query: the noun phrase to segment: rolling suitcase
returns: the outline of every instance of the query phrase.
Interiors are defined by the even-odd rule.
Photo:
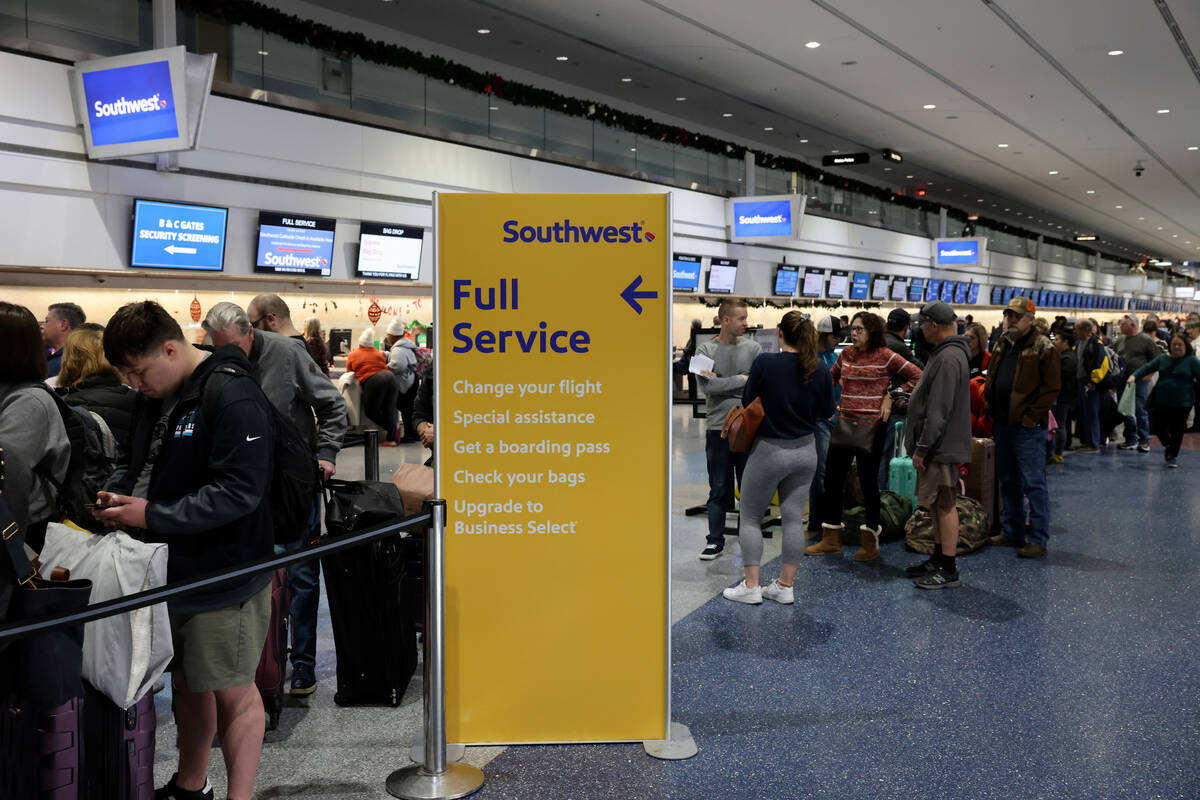
[[[266,727],[268,731],[276,729],[282,712],[289,638],[288,633],[290,601],[286,570],[280,567],[272,576],[271,593],[271,619],[263,651],[255,676],[255,683],[259,689],[267,716]]]
[[[80,771],[81,739],[80,734],[81,698],[72,698],[66,703],[42,713],[37,729],[38,765],[40,792],[33,796],[41,800],[77,800],[80,796]]]
[[[889,463],[889,489],[902,497],[910,499],[913,510],[917,509],[917,474],[910,455],[905,453],[904,440],[904,422],[899,420],[895,423],[896,437],[896,454]]]
[[[995,460],[996,453],[994,440],[989,438],[973,438],[972,443],[972,459],[963,478],[965,495],[979,501],[987,517],[989,528],[997,520],[996,507],[995,502],[997,498],[996,483]]]
[[[327,596],[334,637],[337,662],[337,689],[334,700],[340,706],[375,704],[398,706],[415,671],[417,660],[412,581],[407,578],[406,552],[412,545],[398,535],[325,557],[323,563]]]
[[[85,684],[83,730],[86,744],[81,766],[85,800],[153,800],[155,791],[153,771],[155,752],[156,718],[153,693],[148,693],[127,710],[123,709],[89,684]]]

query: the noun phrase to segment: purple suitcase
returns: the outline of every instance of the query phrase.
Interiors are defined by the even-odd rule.
[[[80,698],[73,698],[66,703],[43,713],[39,722],[37,735],[38,743],[39,800],[78,800],[80,785],[80,722],[82,702]]]
[[[121,708],[106,696],[85,682],[85,697],[83,711],[83,727],[86,743],[82,762],[84,800],[153,800],[156,717],[153,693],[149,693],[128,710]]]
[[[259,664],[256,671],[255,682],[260,691],[266,715],[266,730],[271,731],[277,728],[283,706],[284,688],[289,640],[288,636],[290,607],[290,594],[288,586],[286,569],[275,570],[272,580],[271,593],[271,619]]]

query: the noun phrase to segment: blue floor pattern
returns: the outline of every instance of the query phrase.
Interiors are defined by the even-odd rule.
[[[1158,448],[1150,455],[1115,451],[1096,456],[1075,454],[1049,470],[1053,509],[1048,558],[1021,561],[1010,548],[987,548],[959,560],[962,588],[928,592],[916,590],[901,571],[919,558],[897,543],[885,545],[881,562],[859,566],[849,556],[806,558],[796,576],[796,605],[743,606],[716,597],[674,626],[674,718],[690,727],[700,751],[691,761],[661,763],[631,744],[510,747],[488,765],[480,800],[508,798],[725,798],[729,796],[807,798],[1200,798],[1200,639],[1197,635],[1200,552],[1200,453],[1184,451],[1180,470],[1165,470]],[[778,561],[764,566],[764,581],[777,574]]]

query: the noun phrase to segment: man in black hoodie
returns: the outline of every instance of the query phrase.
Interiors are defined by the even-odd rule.
[[[960,585],[956,564],[959,523],[957,505],[958,464],[970,460],[972,447],[969,383],[970,346],[967,337],[957,335],[956,314],[946,302],[936,301],[924,305],[917,318],[922,335],[933,349],[910,399],[904,442],[917,471],[917,499],[920,506],[929,509],[933,522],[934,553],[931,559],[907,569],[906,573],[920,589],[942,589]]]
[[[105,355],[146,398],[134,426],[129,467],[114,476],[108,487],[116,491],[99,493],[96,518],[128,530],[141,529],[140,538],[169,545],[168,581],[174,583],[239,565],[271,554],[273,538],[268,496],[275,434],[267,399],[253,378],[218,374],[205,402],[205,385],[221,365],[234,364],[249,374],[250,366],[242,350],[232,345],[208,352],[189,345],[176,321],[158,304],[148,301],[124,305],[111,319],[104,334]],[[177,800],[213,800],[206,773],[213,735],[218,733],[227,766],[230,800],[250,800],[264,732],[264,708],[253,681],[270,620],[270,574],[262,574],[170,600],[169,608],[175,653],[171,666],[178,728],[179,770],[155,797]]]

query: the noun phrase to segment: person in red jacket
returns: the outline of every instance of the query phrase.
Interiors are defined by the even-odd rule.
[[[857,470],[865,504],[865,524],[861,527],[862,545],[853,558],[858,561],[868,561],[878,557],[880,494],[877,481],[884,440],[884,424],[890,416],[891,398],[887,390],[893,377],[898,375],[903,382],[901,390],[912,392],[921,374],[921,368],[884,346],[884,322],[878,315],[863,311],[854,316],[850,325],[851,345],[843,349],[831,371],[833,382],[842,386],[838,416],[875,426],[869,450],[862,452],[839,443],[838,425],[834,430],[826,460],[821,541],[805,549],[806,556],[841,553],[843,495],[844,485],[852,463],[857,461]]]
[[[968,338],[971,350],[971,357],[969,362],[970,374],[970,403],[972,436],[978,438],[991,438],[993,426],[991,418],[986,414],[984,393],[985,375],[991,356],[987,346],[987,331],[982,324],[972,323],[965,328],[965,334]]]
[[[387,359],[383,352],[374,346],[374,334],[372,328],[366,328],[360,336],[357,348],[347,355],[347,370],[353,372],[362,388],[362,409],[365,416],[385,431],[382,446],[395,447],[397,442],[398,419],[396,406],[398,387],[392,372],[387,369]]]

